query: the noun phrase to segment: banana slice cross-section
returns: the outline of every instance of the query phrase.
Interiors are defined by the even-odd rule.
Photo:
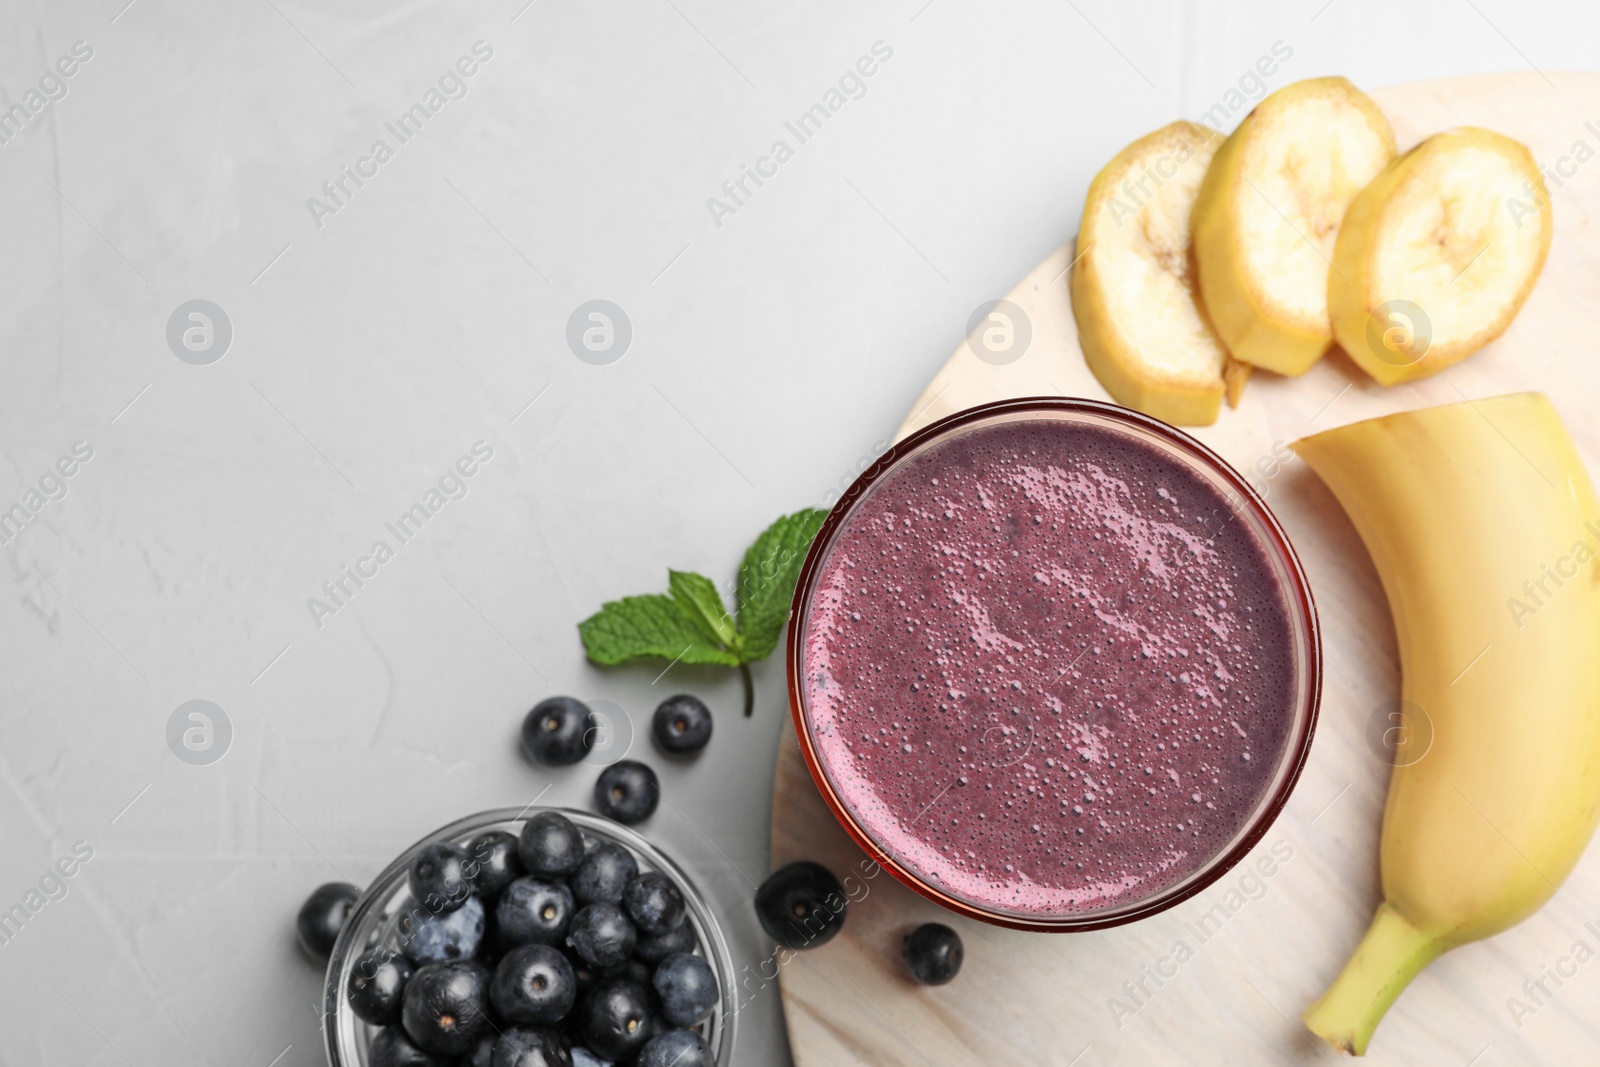
[[[1324,354],[1333,341],[1328,308],[1329,276],[1340,225],[1349,204],[1395,155],[1395,140],[1389,122],[1371,100],[1342,77],[1298,81],[1268,96],[1241,124],[1218,151],[1195,202],[1192,225],[1199,286],[1207,312],[1230,353],[1240,361],[1288,375],[1302,374]]]
[[[1536,162],[1526,146],[1503,135],[1479,128],[1459,128],[1432,136],[1391,163],[1352,203],[1341,228],[1327,285],[1328,302],[1335,338],[1354,361],[1381,384],[1390,385],[1430,375],[1468,356],[1499,336],[1509,325],[1531,291],[1545,263],[1553,228],[1550,200]]]
[[[1206,425],[1215,422],[1225,391],[1226,352],[1197,300],[1191,268],[1189,218],[1198,188],[1222,138],[1211,130],[1180,120],[1129,145],[1106,165],[1090,186],[1078,239],[1078,261],[1072,269],[1070,287],[1081,347],[1090,370],[1117,402],[1178,425]],[[1229,380],[1232,403],[1245,380],[1238,372]]]

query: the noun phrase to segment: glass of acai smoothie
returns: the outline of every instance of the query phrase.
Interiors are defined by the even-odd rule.
[[[1171,906],[1219,878],[1256,843],[1283,807],[1309,750],[1320,695],[1321,651],[1312,593],[1288,539],[1258,494],[1216,454],[1165,423],[1113,405],[1076,399],[1036,398],[995,403],[951,416],[901,441],[860,477],[831,513],[811,549],[797,588],[788,646],[790,700],[804,757],[826,801],[850,835],[901,882],[955,911],[1000,925],[1039,930],[1085,929],[1124,923]]]

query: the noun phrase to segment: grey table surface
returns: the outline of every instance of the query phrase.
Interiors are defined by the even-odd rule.
[[[645,829],[688,866],[717,906],[742,964],[768,949],[748,901],[767,869],[771,771],[784,704],[781,665],[758,664],[756,716],[740,719],[738,680],[713,669],[594,669],[584,661],[573,625],[607,598],[663,588],[669,565],[729,581],[742,548],[777,514],[825,502],[898,422],[979,307],[1073,232],[1089,178],[1121,144],[1177,117],[1193,118],[1301,77],[1340,72],[1367,86],[1487,71],[1590,68],[1600,9],[1504,0],[1217,2],[1183,8],[1155,2],[581,3],[570,0],[313,4],[300,0],[6,0],[0,11],[0,506],[6,586],[0,617],[6,676],[0,691],[0,907],[26,913],[0,930],[0,1063],[318,1065],[320,973],[293,945],[293,912],[320,881],[364,882],[429,829],[476,810],[533,801],[585,806],[594,768],[540,771],[518,756],[516,726],[534,700],[565,692],[618,708],[616,746],[657,763],[667,800]],[[655,702],[684,689],[703,695],[718,716],[714,743],[695,763],[666,765],[644,736]],[[787,1063],[780,1002],[770,988],[741,1015],[738,1063]],[[181,760],[168,726],[192,699],[220,707],[210,748]],[[416,503],[438,506],[404,542],[387,528]],[[1278,43],[1292,54],[1266,78],[1252,72]],[[76,848],[93,856],[65,879],[51,873]],[[492,457],[450,476],[475,446]]]

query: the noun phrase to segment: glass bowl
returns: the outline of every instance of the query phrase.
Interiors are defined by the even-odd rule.
[[[587,842],[610,841],[631,850],[641,871],[659,870],[674,882],[687,904],[688,918],[698,940],[698,953],[708,961],[716,975],[722,995],[711,1015],[696,1028],[706,1041],[717,1067],[732,1065],[737,1013],[729,1007],[736,992],[734,967],[727,943],[708,903],[688,875],[677,864],[641,835],[615,822],[586,812],[555,807],[531,807],[523,809],[506,808],[478,813],[441,828],[404,851],[366,889],[355,903],[330,956],[324,992],[325,1049],[330,1067],[367,1067],[367,1047],[379,1029],[361,1020],[348,1006],[344,994],[353,971],[363,953],[386,942],[393,944],[395,920],[411,901],[406,875],[413,859],[426,845],[447,840],[463,845],[479,834],[498,829],[517,835],[526,819],[541,812],[555,811],[573,821]]]
[[[1074,398],[1044,397],[1007,400],[958,412],[900,440],[859,477],[829,513],[810,549],[796,587],[787,646],[787,667],[791,710],[803,757],[826,803],[847,832],[875,860],[912,890],[959,914],[1004,927],[1051,932],[1091,929],[1125,924],[1172,907],[1209,886],[1240,861],[1265,833],[1285,804],[1310,752],[1321,692],[1322,656],[1317,616],[1309,584],[1289,540],[1263,500],[1236,471],[1204,445],[1166,423],[1116,405]],[[1238,521],[1249,528],[1264,551],[1268,568],[1285,603],[1288,622],[1289,699],[1281,755],[1234,834],[1193,870],[1143,896],[1113,902],[1096,910],[1011,910],[953,895],[894,855],[830,780],[826,761],[819,753],[803,681],[810,612],[832,548],[858,507],[885,478],[913,456],[967,433],[1000,424],[1025,421],[1059,421],[1130,436],[1163,454],[1212,487],[1230,507],[1229,522]],[[908,642],[902,654],[915,655]]]

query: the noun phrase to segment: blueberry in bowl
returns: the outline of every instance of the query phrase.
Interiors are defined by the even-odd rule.
[[[321,932],[336,930],[324,988],[326,1052],[330,1067],[585,1067],[647,1061],[646,1054],[676,1066],[733,1064],[735,972],[724,937],[705,899],[680,867],[636,831],[592,813],[550,808],[506,809],[481,813],[443,828],[403,853],[351,904],[351,889],[323,893],[307,904]],[[635,910],[658,933],[648,933],[629,912],[630,891]],[[593,964],[569,944],[576,930]]]
[[[357,961],[347,989],[350,1008],[361,1019],[378,1027],[400,1022],[404,990],[414,972],[413,966],[405,957],[390,950],[381,948],[369,951]]]
[[[623,909],[614,904],[596,903],[585,907],[575,915],[567,943],[582,960],[594,967],[605,970],[620,966],[632,956],[637,942],[637,929]]]
[[[519,834],[518,851],[520,861],[530,874],[547,878],[563,878],[574,874],[582,864],[586,853],[586,845],[581,832],[567,816],[557,811],[547,810],[536,813],[525,821]]]
[[[414,1043],[426,1051],[439,1055],[458,1056],[468,1051],[478,1039],[493,1029],[488,1009],[490,976],[486,968],[474,959],[444,961],[427,965],[417,970],[405,987],[402,1010],[402,1026]]]
[[[520,859],[518,837],[503,831],[488,831],[473,838],[467,845],[467,852],[471,855],[472,875],[476,889],[482,897],[491,899],[499,896],[510,883],[526,873]]]
[[[649,935],[663,934],[681,925],[687,916],[687,904],[678,886],[666,875],[658,871],[644,872],[634,879],[625,890],[622,904],[628,916],[640,932]]]
[[[500,948],[504,950],[527,944],[561,945],[566,940],[576,908],[571,889],[562,881],[547,881],[534,876],[525,876],[512,882],[496,902],[496,930]]]
[[[567,1018],[577,999],[577,980],[572,965],[560,951],[548,945],[530,944],[513,949],[501,959],[494,973],[490,988],[491,1003],[501,1019],[515,1024],[550,1025]]]
[[[581,865],[570,880],[572,893],[581,905],[597,903],[620,904],[628,884],[638,873],[638,864],[625,848],[610,842],[601,842],[589,848]]]
[[[710,1067],[715,1062],[703,1039],[693,1031],[672,1030],[655,1037],[643,1047],[635,1062],[636,1067]]]
[[[413,897],[434,913],[449,912],[459,908],[469,900],[473,892],[476,872],[473,857],[463,846],[447,841],[430,844],[413,860],[408,870],[408,886]]]

